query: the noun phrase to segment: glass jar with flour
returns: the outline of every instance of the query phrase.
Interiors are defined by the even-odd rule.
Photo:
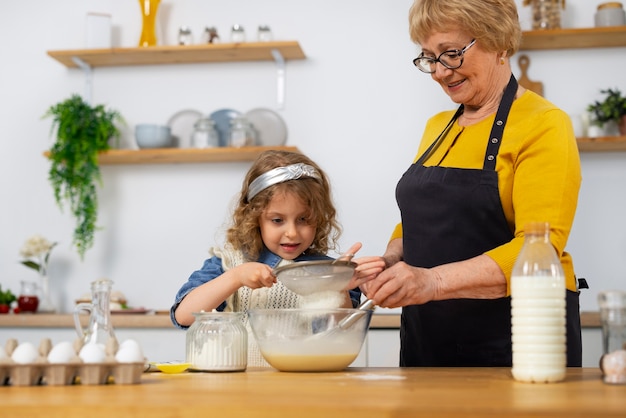
[[[194,314],[195,320],[186,333],[186,361],[191,364],[190,369],[196,371],[219,372],[244,371],[247,367],[248,332],[242,322],[243,314],[238,312],[200,312]]]

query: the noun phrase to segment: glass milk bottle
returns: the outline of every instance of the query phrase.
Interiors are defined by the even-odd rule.
[[[564,274],[559,258],[549,239],[550,233],[549,224],[537,222],[525,225],[525,241],[513,269],[511,279],[512,357],[513,361],[512,374],[516,380],[526,382],[556,382],[564,379],[566,370],[566,294]]]
[[[243,314],[238,312],[201,312],[193,313],[195,320],[186,333],[186,361],[191,364],[190,369],[197,371],[221,372],[236,371],[242,371],[247,368],[248,348],[248,333],[242,321]]]

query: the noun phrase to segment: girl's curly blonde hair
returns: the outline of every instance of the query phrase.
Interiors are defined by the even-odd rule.
[[[236,249],[241,250],[248,260],[256,260],[264,247],[259,226],[259,218],[271,201],[273,196],[278,193],[295,194],[310,210],[310,220],[316,228],[315,237],[309,249],[312,253],[325,254],[330,250],[337,248],[337,241],[341,233],[341,228],[336,219],[337,213],[332,200],[330,185],[327,176],[317,164],[303,154],[292,152],[271,150],[261,153],[246,175],[238,201],[237,206],[234,211],[232,225],[227,229],[226,240]],[[256,178],[274,168],[287,166],[299,163],[303,163],[312,166],[319,172],[321,179],[310,177],[302,177],[272,185],[258,193],[249,202],[247,197],[250,185]]]

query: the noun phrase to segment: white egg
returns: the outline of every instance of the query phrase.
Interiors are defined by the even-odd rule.
[[[76,354],[74,350],[73,345],[71,342],[64,341],[57,344],[51,349],[49,353],[47,358],[49,363],[66,363],[70,362],[75,358]]]
[[[39,356],[38,350],[31,342],[25,342],[18,345],[13,352],[11,357],[14,362],[21,364],[27,364],[35,362]]]
[[[132,339],[127,339],[120,343],[119,345],[119,349],[125,348],[131,346],[131,347],[135,347],[140,349],[140,345],[139,344],[136,340]]]
[[[116,361],[123,363],[129,363],[142,362],[145,360],[144,355],[141,348],[137,342],[133,340],[125,340],[120,346],[115,356]]]
[[[85,363],[103,363],[106,357],[105,349],[104,345],[95,343],[88,343],[83,346],[80,351],[79,354],[80,359]]]

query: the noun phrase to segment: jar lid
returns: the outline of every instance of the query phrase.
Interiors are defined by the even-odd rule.
[[[565,0],[548,0],[548,2],[555,3],[561,3],[561,6],[564,10],[565,8]],[[527,6],[536,1],[538,0],[524,0],[523,2],[523,6]]]
[[[215,125],[215,123],[211,118],[207,117],[204,117],[199,119],[194,123],[194,127],[197,128],[208,128]]]
[[[191,31],[190,27],[186,26],[181,26],[179,29],[179,33],[184,34],[190,34],[191,32]]]
[[[623,8],[622,3],[618,2],[605,2],[607,3],[602,3],[597,6],[597,10],[612,8]]]
[[[203,311],[198,312],[192,312],[192,314],[197,320],[216,319],[223,319],[232,320],[241,318],[243,316],[243,312],[233,312],[213,311],[209,312]]]
[[[241,25],[237,24],[234,24],[232,27],[232,31],[239,32],[243,32],[244,30],[244,29]]]

